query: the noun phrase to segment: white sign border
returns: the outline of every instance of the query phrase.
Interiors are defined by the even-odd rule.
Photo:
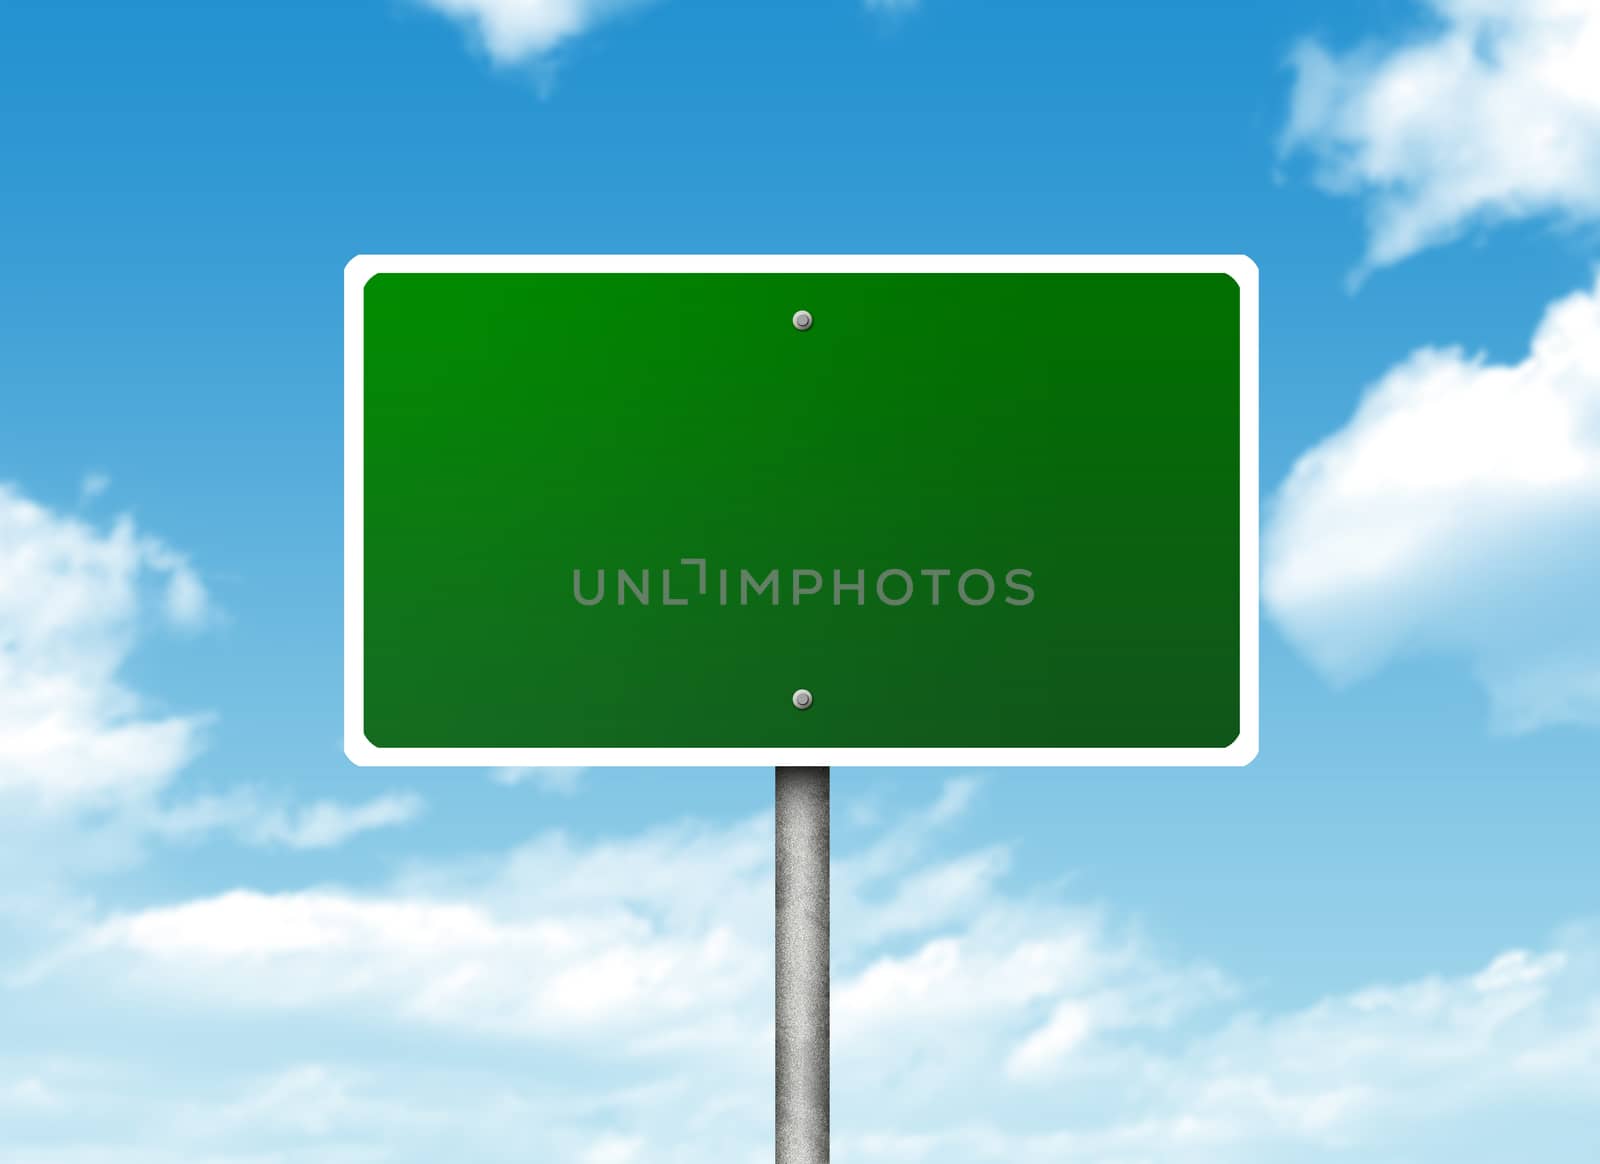
[[[1254,261],[1243,255],[584,255],[359,255],[345,267],[345,445],[344,750],[350,761],[363,766],[520,767],[529,766],[837,766],[1128,767],[1244,766],[1256,758],[1259,746],[1259,273]],[[369,743],[363,732],[363,287],[378,273],[740,273],[1219,273],[1231,277],[1240,288],[1240,736],[1223,748],[933,748],[919,747],[457,748],[384,748]]]

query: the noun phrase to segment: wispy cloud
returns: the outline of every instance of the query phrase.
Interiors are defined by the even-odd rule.
[[[52,809],[109,804],[147,795],[164,786],[198,749],[205,716],[154,714],[118,677],[142,632],[153,619],[184,630],[202,628],[215,614],[204,584],[185,556],[141,532],[127,516],[104,528],[49,510],[0,483],[0,794]]]
[[[647,1140],[641,1136],[623,1136],[612,1134],[602,1134],[584,1153],[584,1164],[631,1164],[635,1161],[647,1158]]]
[[[1114,1102],[1120,1113],[1073,1127],[1018,1132],[992,1120],[953,1121],[926,1159],[955,1159],[965,1146],[982,1145],[979,1158],[1219,1161],[1263,1162],[1295,1157],[1357,1162],[1379,1158],[1403,1145],[1408,1159],[1492,1161],[1514,1157],[1519,1113],[1546,1109],[1558,1133],[1541,1141],[1539,1159],[1582,1160],[1585,1149],[1579,1123],[1582,1107],[1600,1097],[1600,948],[1592,930],[1572,930],[1543,951],[1507,950],[1476,971],[1363,989],[1278,1015],[1240,1014],[1215,1029],[1162,1052],[1097,1044],[1093,1055],[1062,1060],[1063,1070],[1038,1083],[1088,1093],[1119,1080],[1138,1089],[1139,1100]]]
[[[348,805],[329,801],[319,801],[292,811],[281,810],[267,814],[247,828],[246,836],[257,843],[280,844],[296,849],[323,849],[337,846],[362,833],[405,825],[416,820],[423,811],[423,800],[414,794],[390,794],[361,803]]]
[[[564,43],[590,30],[593,26],[622,11],[641,5],[649,0],[420,0],[421,4],[463,23],[495,64],[505,66],[539,61]]]
[[[111,478],[103,472],[91,472],[85,475],[80,485],[80,504],[85,504],[103,495],[109,488],[111,484]]]
[[[160,631],[199,632],[215,624],[220,616],[189,557],[140,529],[130,516],[98,523],[45,507],[0,483],[0,922],[43,934],[69,927],[90,904],[80,894],[85,878],[139,864],[154,840],[176,841],[217,834],[256,847],[327,850],[368,831],[406,824],[421,814],[422,802],[413,795],[391,794],[351,805],[325,800],[298,806],[291,797],[238,789],[204,797],[184,794],[180,776],[201,749],[210,713],[158,711],[156,699],[130,686],[123,677],[131,658]]]
[[[510,787],[529,785],[546,792],[567,796],[575,794],[587,769],[580,767],[508,767],[491,770],[491,778],[495,783]]]
[[[771,1159],[771,817],[718,826],[687,823],[582,845],[554,832],[499,856],[420,869],[382,890],[234,891],[96,920],[9,991],[20,1006],[31,992],[59,990],[91,1010],[98,996],[148,1001],[161,1016],[172,999],[208,1038],[256,1022],[285,1037],[277,1069],[174,1086],[136,1080],[144,1061],[93,1075],[37,1065],[11,1076],[75,1115],[70,1127],[26,1123],[28,1159],[107,1160],[113,1143],[137,1161],[242,1160],[262,1151],[283,1159],[424,1161],[445,1152],[494,1164],[519,1158],[535,1136],[543,1159],[572,1162]],[[1008,890],[1000,876],[941,908],[942,869],[982,866],[1001,845],[954,853],[937,836],[972,792],[952,789],[861,849],[841,855],[835,914],[842,938],[834,991],[835,1156],[844,1161],[1049,1161],[1268,1164],[1290,1158],[1359,1164],[1402,1150],[1407,1158],[1504,1164],[1536,1115],[1543,1164],[1587,1164],[1600,1088],[1600,933],[1575,927],[1540,947],[1505,950],[1471,967],[1262,1011],[1212,967],[1162,953],[1107,908]],[[449,1055],[305,1060],[302,1035],[337,1025],[371,1030],[387,1048],[422,1037]],[[926,899],[885,926],[884,902]]]
[[[1316,161],[1315,179],[1328,191],[1368,197],[1370,240],[1361,274],[1451,240],[1473,225],[1548,215],[1583,221],[1600,219],[1600,35],[1600,8],[1588,0],[1426,0],[1432,18],[1427,33],[1409,39],[1368,45],[1341,55],[1312,40],[1300,44],[1291,58],[1296,77],[1290,117],[1281,142],[1286,155],[1304,151]]]
[[[51,1087],[35,1075],[7,1082],[0,1079],[0,1112],[7,1109],[27,1111],[53,1111],[63,1107],[61,1099]]]
[[[1437,653],[1465,657],[1489,691],[1496,723],[1517,732],[1555,723],[1600,723],[1600,508],[1600,286],[1559,301],[1548,310],[1522,363],[1500,366],[1457,349],[1423,348],[1380,378],[1345,427],[1302,456],[1272,502],[1265,543],[1264,596],[1269,609],[1292,640],[1332,679],[1348,683],[1406,654]]]
[[[325,800],[292,807],[271,803],[254,790],[240,789],[221,796],[199,797],[154,810],[145,825],[152,832],[170,839],[192,839],[224,832],[252,846],[313,850],[334,848],[363,833],[406,825],[418,819],[426,806],[417,794],[391,793],[362,802],[349,804]]]

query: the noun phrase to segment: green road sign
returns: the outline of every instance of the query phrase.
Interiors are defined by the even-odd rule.
[[[349,756],[373,764],[1240,764],[1255,756],[1257,731],[1256,268],[1243,257],[358,257],[346,274],[346,731]]]

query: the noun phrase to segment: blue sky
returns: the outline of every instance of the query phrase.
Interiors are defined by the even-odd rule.
[[[1600,241],[1600,19],[1584,0],[1452,0],[1269,4],[839,2],[827,5],[409,0],[334,5],[42,4],[10,7],[0,57],[0,1159],[9,1164],[543,1159],[597,1164],[770,1156],[770,771],[511,773],[356,770],[341,756],[341,271],[358,252],[1247,252],[1262,268],[1262,757],[1245,771],[835,771],[835,1154],[840,1161],[1578,1162],[1600,1153],[1600,866],[1600,606]]]

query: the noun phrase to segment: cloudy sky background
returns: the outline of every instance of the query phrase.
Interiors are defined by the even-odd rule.
[[[1600,1152],[1600,784],[1600,80],[1600,15],[1585,0],[1450,0],[1256,5],[857,2],[810,6],[566,0],[389,0],[338,5],[49,5],[22,2],[0,35],[0,247],[0,1162],[20,1164],[556,1160],[587,1164],[769,1158],[771,1134],[771,772],[353,770],[340,755],[341,266],[355,252],[724,251],[1247,252],[1262,267],[1263,691],[1261,760],[1244,772],[835,770],[834,1150],[839,1161],[1592,1162]]]

